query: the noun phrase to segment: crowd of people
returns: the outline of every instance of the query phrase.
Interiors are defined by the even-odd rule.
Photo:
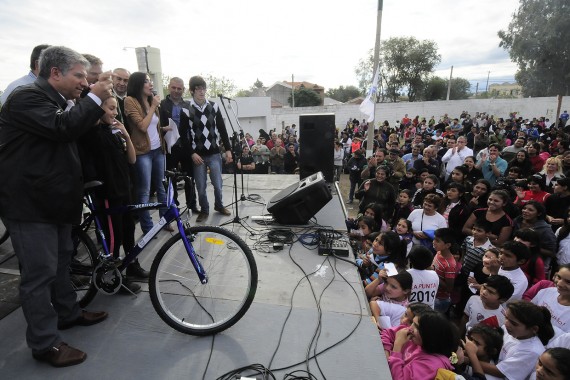
[[[542,117],[528,119],[513,114],[504,119],[477,112],[474,117],[464,112],[456,118],[404,118],[393,126],[386,122],[374,131],[374,145],[371,157],[366,157],[366,136],[373,129],[365,123],[350,119],[338,139],[343,149],[342,170],[349,175],[350,185],[347,204],[358,200],[358,216],[346,221],[372,315],[378,326],[393,379],[445,379],[458,374],[468,379],[568,379],[570,354],[570,162],[568,114],[564,112],[555,124]]]

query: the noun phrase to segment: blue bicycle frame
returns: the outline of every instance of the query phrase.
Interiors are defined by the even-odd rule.
[[[80,228],[86,230],[91,223],[91,221],[95,221],[96,230],[100,237],[103,249],[99,256],[100,260],[105,261],[113,261],[113,256],[108,247],[106,238],[100,221],[97,215],[107,215],[118,214],[140,210],[149,210],[167,207],[166,213],[152,229],[143,236],[127,254],[117,269],[121,272],[141,253],[148,244],[160,231],[164,226],[175,220],[180,234],[189,258],[192,263],[201,282],[206,285],[208,278],[203,267],[197,258],[195,250],[188,238],[185,231],[185,227],[180,217],[179,211],[174,200],[174,193],[171,179],[176,178],[177,173],[166,171],[166,176],[168,179],[168,184],[167,199],[165,203],[159,202],[140,204],[134,204],[108,209],[100,210],[96,208],[90,194],[86,194],[87,205],[91,213],[80,226]]]

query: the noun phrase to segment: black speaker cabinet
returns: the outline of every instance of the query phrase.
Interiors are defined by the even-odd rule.
[[[321,209],[332,199],[332,195],[323,177],[322,173],[318,172],[282,190],[270,199],[267,205],[267,210],[272,214],[275,221],[281,224],[295,225],[298,224],[305,224]]]
[[[334,158],[335,114],[314,114],[312,115],[300,115],[299,119],[300,149],[299,162],[300,176],[301,180],[319,171],[323,173],[326,182],[333,182],[334,178]]]

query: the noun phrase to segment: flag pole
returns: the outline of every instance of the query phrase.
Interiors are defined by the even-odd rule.
[[[378,0],[377,25],[374,54],[373,65],[374,72],[373,73],[373,78],[372,88],[377,87],[377,79],[379,76],[379,62],[380,46],[381,26],[383,7],[383,0]],[[368,127],[367,138],[367,156],[371,156],[373,152],[374,144],[373,145],[374,133],[374,127],[376,106],[378,93],[376,92],[371,99],[374,105],[373,104],[372,122],[369,121]]]

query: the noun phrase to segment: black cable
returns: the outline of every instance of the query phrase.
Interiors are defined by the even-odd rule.
[[[214,344],[216,334],[214,334],[213,336],[212,334],[212,339],[211,344],[210,351],[206,365],[206,366],[203,373],[202,380],[203,380],[206,378],[206,374],[211,360],[213,354]]]

